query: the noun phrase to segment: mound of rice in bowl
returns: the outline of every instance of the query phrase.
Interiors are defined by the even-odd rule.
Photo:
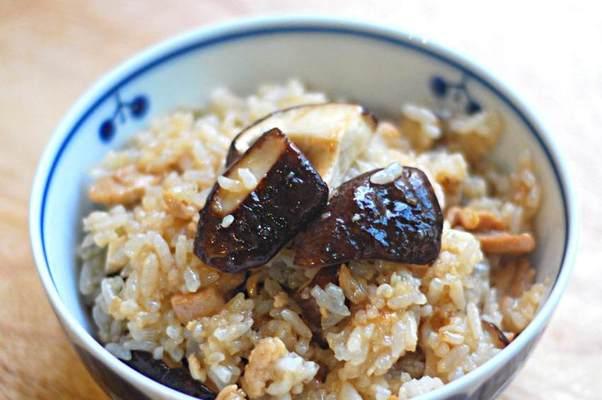
[[[117,357],[127,362],[142,351],[168,366],[186,368],[193,384],[204,389],[201,398],[234,399],[407,399],[426,393],[466,374],[494,356],[528,325],[537,311],[545,287],[533,283],[534,275],[528,256],[535,246],[532,224],[540,203],[540,188],[528,153],[508,174],[487,159],[503,130],[503,121],[495,111],[481,111],[473,115],[443,114],[416,104],[404,104],[392,119],[378,121],[366,147],[356,151],[337,183],[327,182],[332,193],[334,186],[372,170],[396,164],[420,169],[429,179],[444,217],[439,251],[434,262],[424,266],[381,259],[356,259],[325,268],[307,268],[295,264],[295,248],[289,243],[264,265],[231,273],[202,262],[193,252],[200,214],[217,180],[224,187],[237,184],[223,178],[225,160],[233,140],[240,131],[272,112],[295,105],[328,103],[326,94],[307,91],[301,83],[293,80],[284,85],[264,85],[254,94],[243,99],[225,89],[216,90],[203,108],[180,111],[155,119],[146,130],[136,134],[125,148],[110,153],[93,173],[95,181],[89,190],[89,198],[100,207],[83,218],[84,235],[79,252],[81,260],[80,292],[89,303],[100,341]],[[222,228],[231,225],[234,217],[221,220]],[[179,389],[176,383],[160,382]]]

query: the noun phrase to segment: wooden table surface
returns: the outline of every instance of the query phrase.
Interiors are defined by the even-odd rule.
[[[27,215],[30,186],[37,160],[55,125],[75,99],[102,73],[140,49],[182,31],[233,17],[278,12],[310,12],[356,17],[391,24],[434,39],[472,56],[505,80],[542,114],[568,158],[581,200],[582,219],[581,246],[573,279],[544,337],[519,376],[501,397],[507,399],[602,399],[602,248],[596,235],[602,235],[602,116],[602,11],[595,1],[507,1],[503,2],[463,1],[378,1],[262,0],[168,1],[0,0],[0,399],[107,399],[76,357],[49,306],[35,271],[28,241]]]

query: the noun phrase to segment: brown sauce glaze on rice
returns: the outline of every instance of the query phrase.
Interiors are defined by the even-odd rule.
[[[377,122],[362,152],[347,158],[341,153],[345,171],[336,170],[336,186],[361,174],[394,164],[421,169],[430,182],[444,216],[438,256],[431,265],[418,265],[382,260],[354,260],[322,270],[294,265],[295,250],[288,244],[263,266],[230,274],[202,263],[193,250],[200,214],[216,181],[224,172],[225,159],[235,136],[254,122],[278,110],[304,104],[327,103],[326,94],[308,91],[296,80],[285,85],[262,85],[255,94],[243,99],[224,89],[216,90],[207,105],[195,111],[180,111],[155,119],[146,130],[134,136],[125,148],[110,152],[96,170],[88,195],[99,207],[83,219],[84,235],[79,251],[81,260],[80,291],[89,304],[100,341],[116,356],[127,362],[142,351],[172,367],[186,367],[200,388],[220,400],[265,399],[365,399],[389,400],[412,398],[455,380],[492,358],[529,324],[537,311],[545,286],[533,283],[535,272],[527,258],[536,246],[533,225],[542,194],[528,153],[507,174],[488,159],[505,127],[496,110],[439,118],[431,109],[408,103],[391,119]],[[223,185],[253,185],[255,179],[244,170],[238,183],[221,179]],[[237,222],[226,216],[218,221],[224,229]],[[390,181],[381,173],[374,181]],[[316,141],[317,154],[324,142]]]

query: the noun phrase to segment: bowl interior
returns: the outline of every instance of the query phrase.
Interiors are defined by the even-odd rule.
[[[537,220],[538,249],[534,257],[539,281],[548,280],[553,284],[561,267],[567,239],[567,207],[559,177],[548,150],[538,132],[510,98],[481,74],[445,52],[423,47],[418,41],[378,33],[334,26],[328,27],[303,24],[213,32],[208,36],[189,35],[150,51],[119,69],[96,86],[62,124],[41,167],[43,186],[39,188],[41,196],[33,199],[41,210],[33,237],[39,241],[53,282],[65,307],[89,333],[95,332],[78,293],[78,266],[75,253],[81,233],[81,218],[92,208],[85,195],[89,172],[111,149],[119,147],[152,118],[183,106],[196,106],[206,101],[211,90],[224,85],[239,93],[250,93],[262,82],[281,82],[291,77],[299,78],[313,88],[329,93],[331,97],[358,101],[380,115],[397,114],[401,104],[408,101],[465,108],[467,99],[486,109],[497,109],[505,116],[505,134],[494,156],[501,164],[511,166],[524,148],[531,149],[543,188],[543,204]],[[434,76],[453,84],[465,85],[459,96],[438,96],[429,85]]]

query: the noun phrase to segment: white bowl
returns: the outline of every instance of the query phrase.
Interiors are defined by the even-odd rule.
[[[56,130],[39,164],[32,191],[30,210],[30,232],[33,251],[39,274],[54,310],[84,362],[101,385],[115,398],[193,399],[145,377],[113,357],[94,338],[94,329],[77,290],[78,270],[75,251],[81,232],[81,217],[92,208],[84,195],[89,170],[101,160],[108,150],[121,146],[128,137],[146,124],[151,116],[164,114],[180,106],[193,106],[205,101],[212,88],[225,85],[240,93],[249,93],[260,83],[297,77],[314,87],[334,95],[356,100],[377,113],[395,112],[403,101],[434,100],[464,107],[467,98],[486,110],[492,108],[503,111],[507,130],[494,156],[502,163],[513,164],[521,148],[532,150],[543,189],[543,203],[536,225],[539,244],[534,260],[537,270],[537,280],[550,282],[546,300],[529,326],[506,348],[491,360],[465,376],[427,395],[423,399],[491,398],[501,392],[524,362],[542,333],[566,286],[574,260],[577,236],[574,192],[560,153],[551,135],[513,93],[483,69],[442,47],[394,29],[348,20],[311,17],[278,17],[245,20],[200,29],[171,39],[135,56],[101,79],[75,104]],[[464,85],[459,103],[433,86],[433,78]]]

